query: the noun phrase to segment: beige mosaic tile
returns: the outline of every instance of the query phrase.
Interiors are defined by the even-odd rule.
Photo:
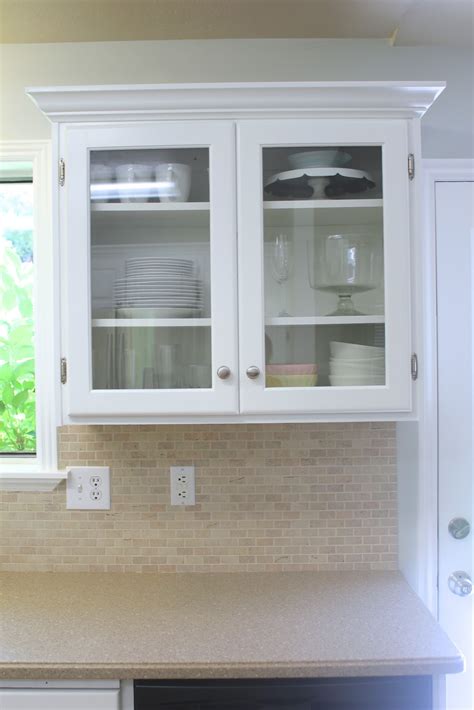
[[[397,569],[397,518],[395,425],[391,423],[346,423],[342,424],[137,426],[72,426],[59,429],[61,465],[111,465],[112,507],[110,511],[66,511],[64,483],[52,493],[2,493],[0,511],[0,570],[173,572]],[[196,507],[183,509],[169,506],[169,466],[192,464],[196,467]]]

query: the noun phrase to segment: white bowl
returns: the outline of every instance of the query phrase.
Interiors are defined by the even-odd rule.
[[[330,341],[330,352],[332,357],[357,360],[378,357],[384,357],[385,353],[385,348],[381,347],[360,345],[358,344],[345,343],[336,341]]]
[[[330,363],[330,373],[336,375],[367,375],[371,374],[378,375],[383,375],[385,371],[384,363],[380,364],[366,364],[363,360],[359,366],[355,365],[349,365],[332,361]]]
[[[385,375],[329,375],[329,379],[331,386],[379,386],[385,384]]]
[[[112,180],[114,176],[115,172],[114,168],[110,165],[95,163],[91,163],[90,168],[90,174],[91,182],[108,182]]]
[[[337,149],[329,148],[324,148],[314,151],[305,151],[288,155],[288,161],[291,167],[296,169],[327,167],[341,167],[349,163],[352,158],[349,154]]]
[[[337,356],[329,358],[331,361],[340,363],[355,364],[359,364],[362,362],[372,364],[379,364],[385,362],[385,354],[379,356],[363,358],[344,358]]]

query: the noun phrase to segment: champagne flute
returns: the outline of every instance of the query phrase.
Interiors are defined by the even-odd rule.
[[[289,316],[286,306],[286,288],[283,287],[284,283],[288,280],[290,272],[291,252],[291,244],[286,234],[277,234],[274,241],[271,261],[272,271],[272,275],[276,282],[280,285],[281,297],[281,308],[278,314],[280,317]]]

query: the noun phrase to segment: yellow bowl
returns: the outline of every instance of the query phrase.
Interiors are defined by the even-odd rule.
[[[294,375],[276,375],[266,373],[266,387],[311,387],[316,386],[318,378],[318,374]]]

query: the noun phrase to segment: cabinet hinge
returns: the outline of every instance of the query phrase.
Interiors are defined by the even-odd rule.
[[[418,358],[416,353],[413,353],[411,357],[411,376],[414,381],[418,379],[419,370],[418,367]]]
[[[63,187],[65,183],[65,161],[61,158],[59,161],[59,184],[62,188]]]
[[[410,180],[413,180],[415,175],[415,158],[413,153],[408,154],[408,175]]]
[[[62,384],[66,384],[67,380],[67,359],[63,356],[60,361],[60,380]]]

